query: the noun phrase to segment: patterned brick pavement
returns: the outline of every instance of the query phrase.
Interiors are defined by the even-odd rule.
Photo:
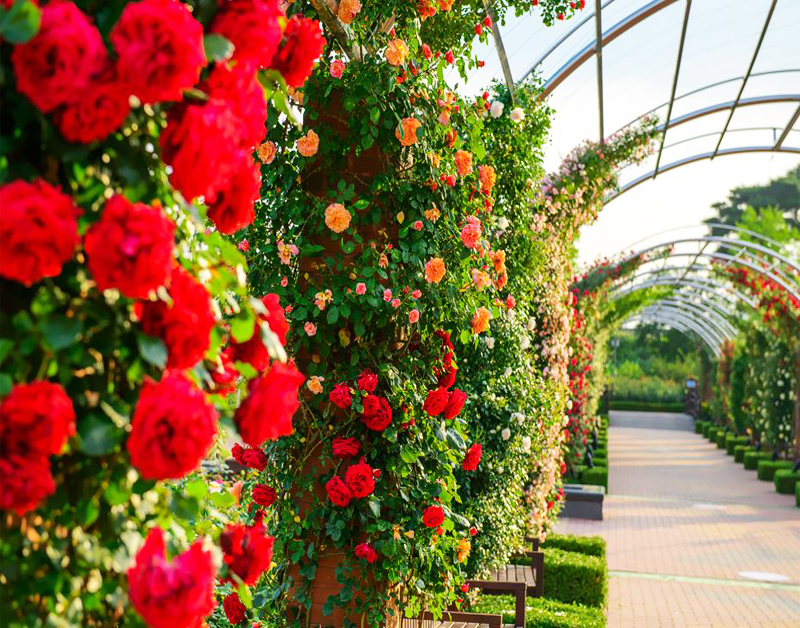
[[[599,534],[607,540],[610,575],[609,622],[610,628],[705,627],[739,627],[800,628],[800,511],[794,506],[794,497],[776,494],[772,483],[758,481],[755,472],[747,471],[714,445],[691,431],[691,421],[680,415],[660,415],[612,411],[609,435],[609,494],[605,498],[603,522],[564,518],[557,526],[560,533],[588,535]],[[746,579],[739,572],[768,572],[789,578],[785,583],[776,584]]]

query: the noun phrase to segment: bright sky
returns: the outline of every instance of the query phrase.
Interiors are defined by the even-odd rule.
[[[710,203],[724,200],[731,187],[765,183],[800,163],[799,154],[753,153],[702,161],[664,173],[610,202],[594,225],[584,228],[578,247],[582,263],[619,252],[631,244],[658,231],[695,224],[712,215]],[[675,101],[671,119],[736,98],[768,14],[771,0],[693,0],[676,93],[678,97],[713,83],[739,78]],[[603,49],[605,116],[605,132],[607,136],[653,108],[664,121],[673,80],[686,0],[678,0],[627,31]],[[800,0],[777,0],[777,5],[742,98],[791,95],[800,100]],[[566,154],[582,140],[599,138],[596,62],[594,56],[557,87],[549,101],[556,112],[545,164],[549,171],[555,169]],[[595,0],[588,0],[584,13],[547,29],[535,13],[509,19],[501,31],[515,80],[519,80],[556,40],[590,14]],[[799,106],[796,101],[738,107],[720,148],[772,146]],[[661,161],[662,166],[693,155],[713,151],[730,112],[722,111],[670,129]],[[544,78],[549,78],[577,52],[594,41],[595,25],[593,17],[540,65]],[[487,65],[470,76],[466,90],[478,93],[493,79],[503,76],[492,40],[478,50]],[[647,4],[652,0],[603,0],[603,31],[607,31]],[[622,174],[623,183],[654,169],[655,157],[642,167]],[[783,145],[800,150],[800,119]]]

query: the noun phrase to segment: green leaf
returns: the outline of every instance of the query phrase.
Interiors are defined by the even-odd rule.
[[[470,340],[471,336],[470,332],[465,329],[466,330],[462,330],[460,334],[459,339],[462,344],[467,344]]]
[[[9,354],[14,343],[9,339],[0,339],[0,363],[2,363]]]
[[[69,318],[62,316],[55,316],[44,321],[41,325],[41,329],[48,344],[54,351],[58,351],[71,345],[77,341],[82,329],[82,322],[75,317]]]
[[[460,434],[456,431],[452,429],[447,429],[447,441],[454,447],[460,450],[464,449],[466,447],[466,443]]]
[[[370,111],[370,118],[373,123],[377,124],[379,120],[380,116],[380,111],[378,107],[373,107]]]
[[[0,12],[0,39],[15,45],[24,44],[28,42],[38,33],[41,22],[41,9],[30,0],[17,0],[10,9]]]
[[[339,317],[339,311],[338,307],[334,306],[328,310],[327,317],[327,322],[330,324],[335,324]]]
[[[7,394],[11,391],[13,384],[13,380],[8,374],[4,373],[0,373],[0,396],[3,396]]]
[[[78,521],[82,527],[86,528],[92,525],[97,519],[99,515],[99,508],[95,500],[89,499],[80,500],[77,510]]]
[[[234,52],[235,47],[229,39],[217,33],[212,33],[204,36],[203,40],[206,58],[209,63],[214,62],[225,61],[231,58]]]
[[[248,308],[244,308],[237,316],[230,321],[231,334],[237,343],[243,343],[247,341],[252,337],[255,330],[255,317],[253,312]]]
[[[210,498],[211,503],[216,507],[223,509],[227,509],[234,505],[235,501],[234,497],[233,497],[228,491],[213,493]]]
[[[348,255],[352,253],[355,249],[355,245],[353,241],[349,240],[342,240],[341,247],[343,252]]]
[[[122,433],[112,422],[102,416],[91,414],[79,423],[77,431],[80,437],[80,450],[84,453],[90,456],[103,456],[112,452],[115,448],[121,439]]]
[[[123,479],[119,484],[112,484],[107,487],[104,492],[103,495],[108,504],[112,506],[120,505],[126,503],[129,499],[131,494],[131,490],[126,480]]]
[[[165,368],[168,356],[168,352],[165,344],[161,339],[141,333],[137,334],[137,343],[140,355],[148,363],[158,368]]]
[[[204,499],[208,493],[208,487],[204,479],[198,478],[187,483],[185,488],[188,495],[198,500]]]
[[[237,590],[238,595],[243,605],[248,608],[252,608],[253,604],[253,599],[250,591],[246,584],[242,583],[238,585]]]
[[[370,499],[368,502],[368,507],[370,511],[375,517],[379,519],[381,514],[381,506],[379,501],[375,499]]]

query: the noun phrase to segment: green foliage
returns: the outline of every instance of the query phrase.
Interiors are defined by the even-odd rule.
[[[796,505],[799,509],[800,507],[800,482],[795,483],[795,495]]]
[[[605,628],[607,624],[605,614],[602,609],[578,604],[565,603],[546,598],[528,598],[526,606],[526,628]],[[470,611],[503,615],[503,623],[508,624],[514,622],[514,598],[510,596],[495,596],[481,595],[475,603],[470,606]]]
[[[703,430],[704,427],[708,425],[708,421],[697,420],[699,421],[695,421],[694,428],[694,432],[697,434],[702,434]]]
[[[608,587],[606,562],[604,557],[598,557],[552,548],[544,552],[545,559],[544,576],[544,597],[567,603],[576,603],[599,608],[604,608],[606,604]]]
[[[752,446],[743,444],[741,445],[736,445],[734,448],[734,461],[737,463],[743,463],[746,453],[754,450]]]
[[[678,402],[657,402],[635,401],[620,401],[612,400],[610,406],[611,410],[637,411],[652,412],[683,412],[683,404]]]
[[[760,462],[770,460],[771,456],[766,453],[753,450],[745,453],[743,460],[743,465],[746,470],[756,470]]]
[[[684,395],[684,382],[651,377],[632,378],[624,376],[619,376],[613,380],[613,396],[611,400],[615,403],[620,401],[631,402],[642,402],[681,403]]]
[[[603,558],[606,556],[606,540],[599,536],[586,536],[570,535],[550,534],[541,546],[544,549],[557,548],[565,551],[572,552]]]
[[[757,465],[757,476],[760,481],[773,481],[777,471],[781,469],[787,469],[791,470],[794,462],[787,460],[760,460]]]
[[[800,472],[792,472],[791,468],[780,468],[775,471],[773,478],[776,492],[783,494],[791,494],[795,493],[796,486],[800,483]]]
[[[595,467],[593,468],[587,468],[582,471],[580,478],[583,484],[602,486],[608,491],[608,469],[605,467]]]
[[[716,436],[715,441],[714,441],[719,449],[725,449],[726,446],[727,430],[723,429],[718,429]]]
[[[749,437],[745,436],[738,436],[729,433],[726,437],[725,444],[725,448],[728,455],[735,455],[735,449],[740,446],[746,446],[749,442]]]

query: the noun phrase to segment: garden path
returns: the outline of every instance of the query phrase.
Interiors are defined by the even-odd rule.
[[[768,627],[800,628],[800,514],[792,496],[776,494],[772,483],[763,482],[701,436],[694,434],[690,417],[678,414],[611,412],[609,434],[609,494],[605,499],[603,521],[561,519],[556,530],[561,534],[601,535],[607,540],[610,583],[608,615],[610,628]],[[762,572],[786,578],[782,583],[751,579],[743,572]]]

